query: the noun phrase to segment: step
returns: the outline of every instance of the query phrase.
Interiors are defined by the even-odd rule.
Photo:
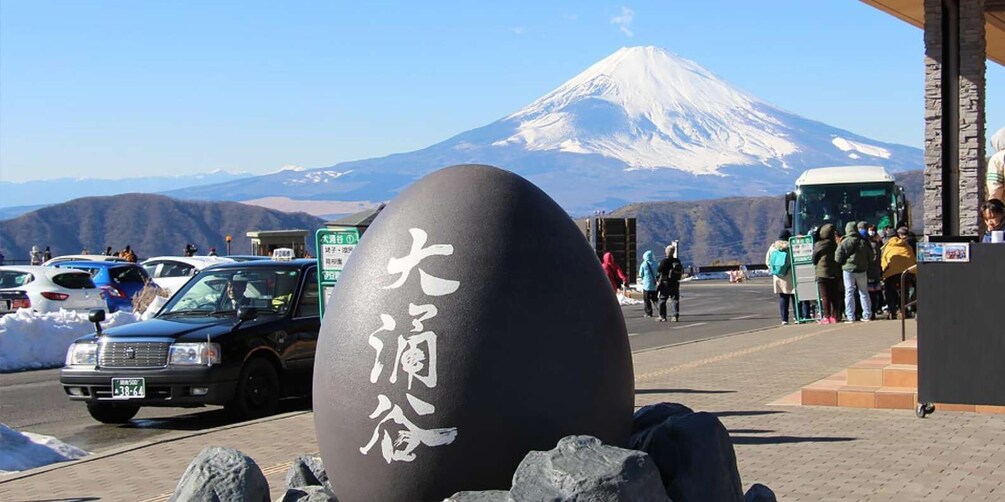
[[[875,386],[860,386],[846,385],[841,387],[837,391],[837,406],[841,407],[862,408],[876,408],[876,391],[881,387]]]
[[[913,365],[897,364],[889,364],[882,371],[882,386],[888,387],[917,388],[918,385],[917,366]]]
[[[858,386],[874,386],[878,387],[883,385],[883,369],[890,365],[890,360],[888,355],[884,358],[873,358],[858,362],[851,366],[847,370],[847,385]]]
[[[802,387],[800,395],[802,405],[823,406],[838,406],[837,392],[841,387],[845,386],[845,370],[824,379]]]
[[[917,365],[917,338],[912,338],[891,347],[891,362],[894,364]]]
[[[882,409],[914,409],[917,405],[917,391],[913,388],[887,387],[881,387],[876,390],[875,395],[876,396],[875,407]]]

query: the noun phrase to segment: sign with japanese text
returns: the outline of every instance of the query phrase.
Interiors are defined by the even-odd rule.
[[[316,253],[318,264],[318,275],[319,291],[323,291],[323,300],[320,306],[320,313],[323,318],[326,303],[332,288],[337,281],[351,253],[358,243],[359,239],[359,233],[358,229],[350,227],[332,229],[328,228],[318,229],[316,233]]]

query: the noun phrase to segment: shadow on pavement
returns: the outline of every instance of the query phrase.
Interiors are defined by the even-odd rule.
[[[642,394],[719,394],[734,393],[737,391],[731,390],[710,390],[688,389],[635,389],[635,395]]]
[[[148,417],[135,419],[129,423],[116,427],[120,429],[154,429],[188,431],[196,431],[239,423],[243,421],[235,417],[223,408],[208,409],[182,415],[173,415],[161,417]],[[277,414],[311,409],[310,400],[303,398],[281,400]]]
[[[771,411],[766,410],[762,411],[729,411],[713,412],[709,412],[719,417],[730,416],[748,416],[769,415],[774,414],[787,413],[784,411]]]
[[[739,437],[731,437],[733,444],[748,445],[779,444],[795,443],[818,442],[844,442],[857,440],[857,438],[849,437],[810,437],[778,436],[757,437],[749,436],[741,436]]]

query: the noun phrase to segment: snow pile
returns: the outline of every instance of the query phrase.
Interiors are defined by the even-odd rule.
[[[625,305],[634,305],[641,304],[644,302],[641,300],[633,299],[626,296],[618,291],[617,296],[620,305],[624,306]]]
[[[16,312],[0,317],[0,372],[59,367],[64,364],[67,348],[76,338],[94,332],[94,327],[85,314],[62,310],[58,312],[42,314],[25,309],[20,309]],[[117,312],[106,317],[106,322],[102,323],[103,329],[140,321],[140,315],[127,312]]]
[[[85,456],[89,453],[77,447],[64,443],[54,437],[26,432],[19,432],[9,427],[5,424],[0,423],[0,451],[4,451],[0,458],[0,474],[17,471],[21,471],[54,463],[77,459]]]

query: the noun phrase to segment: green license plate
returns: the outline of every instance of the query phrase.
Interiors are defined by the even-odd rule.
[[[145,378],[112,378],[112,399],[124,399],[145,398]]]

